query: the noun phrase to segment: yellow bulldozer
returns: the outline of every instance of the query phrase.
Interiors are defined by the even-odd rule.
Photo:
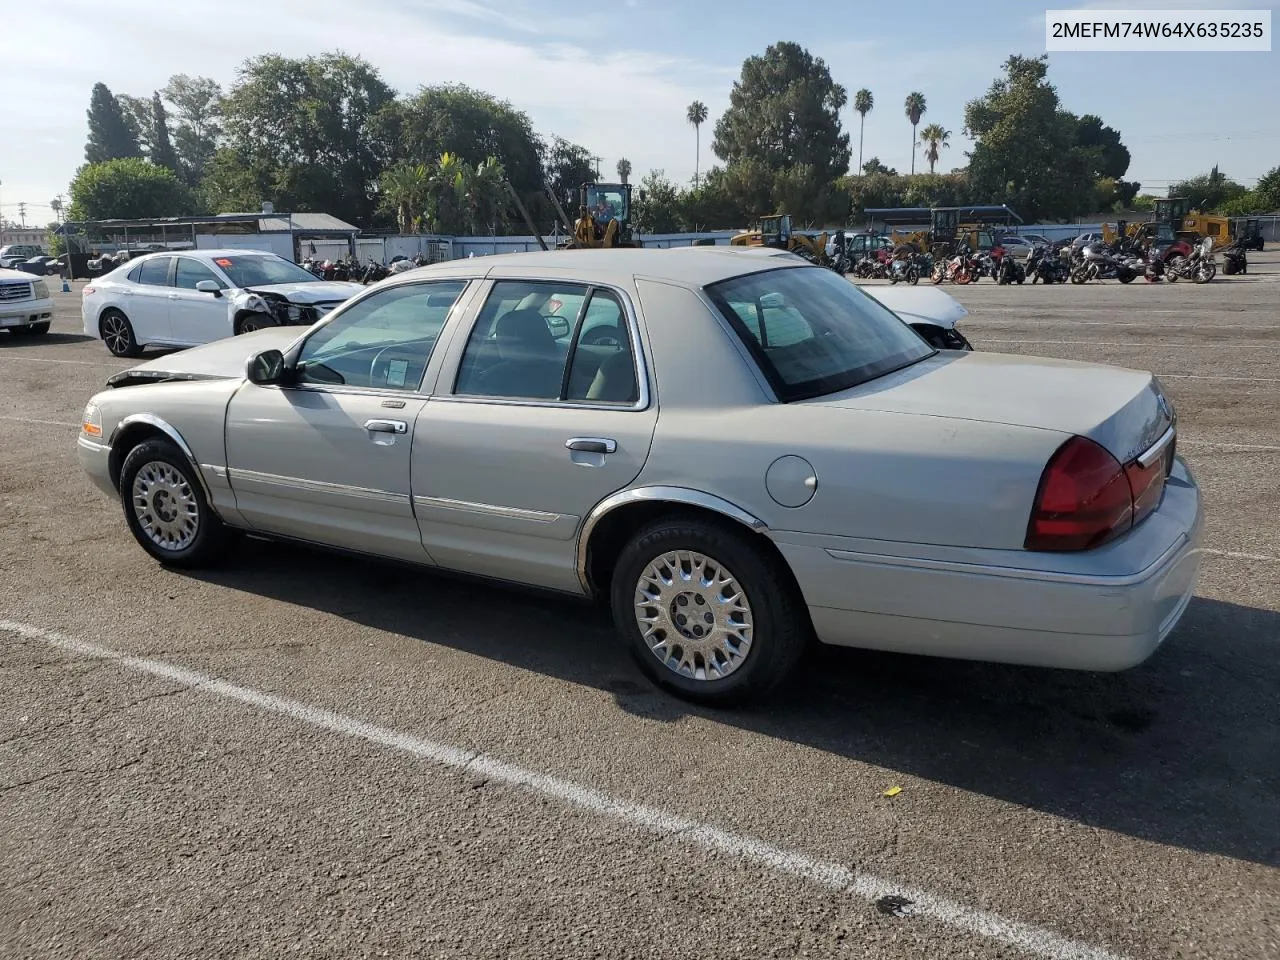
[[[790,214],[775,214],[760,217],[758,229],[742,231],[730,239],[730,246],[762,246],[789,251],[820,265],[829,265],[826,250],[828,235],[824,232],[817,236],[794,231]]]

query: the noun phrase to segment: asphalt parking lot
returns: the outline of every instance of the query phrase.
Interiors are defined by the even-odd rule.
[[[602,613],[579,605],[281,545],[247,541],[229,566],[195,575],[162,570],[135,545],[119,513],[82,475],[73,450],[82,405],[112,372],[129,366],[80,333],[79,290],[59,295],[54,331],[43,338],[0,338],[0,932],[0,957],[858,957],[1249,958],[1280,956],[1280,277],[1280,253],[1251,255],[1251,274],[1206,285],[944,286],[971,310],[963,327],[977,349],[1097,360],[1155,370],[1178,406],[1181,447],[1205,493],[1208,545],[1197,595],[1176,632],[1147,664],[1122,674],[1092,675],[829,649],[816,651],[781,698],[764,711],[697,710],[651,689],[631,665]]]

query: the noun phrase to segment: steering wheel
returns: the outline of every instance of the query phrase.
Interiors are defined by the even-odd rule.
[[[620,347],[622,343],[622,332],[619,326],[611,324],[605,324],[594,328],[583,335],[580,342],[586,345],[595,345]]]

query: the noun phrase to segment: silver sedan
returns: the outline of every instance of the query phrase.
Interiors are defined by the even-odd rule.
[[[141,546],[165,565],[194,566],[214,562],[235,530],[323,545],[603,600],[610,603],[619,633],[649,677],[680,696],[717,704],[762,696],[788,675],[811,637],[830,644],[1078,669],[1119,670],[1146,660],[1173,629],[1194,591],[1202,527],[1199,491],[1176,448],[1175,412],[1152,374],[1109,366],[935,348],[899,315],[835,274],[792,258],[705,249],[538,252],[449,262],[407,272],[366,290],[308,329],[268,329],[159,358],[117,375],[86,406],[77,452],[94,483],[124,504],[125,521]]]

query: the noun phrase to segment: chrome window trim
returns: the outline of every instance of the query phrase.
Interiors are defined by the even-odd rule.
[[[488,284],[482,293],[472,321],[463,338],[463,344],[453,365],[447,393],[441,392],[432,396],[432,400],[462,403],[470,403],[562,409],[610,410],[620,412],[640,412],[649,409],[653,398],[650,382],[647,352],[644,348],[638,316],[627,290],[613,283],[562,277],[524,277],[500,275],[491,275],[485,278]],[[471,335],[496,284],[504,282],[525,283],[558,283],[585,287],[587,291],[584,305],[594,289],[609,291],[617,297],[626,317],[632,349],[633,368],[637,377],[637,402],[630,404],[531,398],[489,397],[473,395],[460,395],[456,393],[457,380]]]

